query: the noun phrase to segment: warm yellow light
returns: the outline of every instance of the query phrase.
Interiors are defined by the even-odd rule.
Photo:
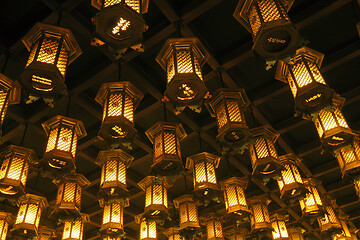
[[[100,231],[104,236],[109,236],[115,238],[122,236],[124,234],[123,225],[123,208],[129,205],[127,201],[125,206],[125,202],[121,199],[117,200],[118,199],[113,199],[111,200],[106,201],[108,202],[100,201],[101,208],[102,206],[103,208],[103,216],[102,223]]]
[[[234,214],[239,216],[240,215],[247,214],[249,213],[249,209],[247,204],[245,195],[244,190],[246,189],[248,181],[244,179],[237,177],[232,177],[228,179],[221,182],[221,189],[224,193],[224,196],[225,206],[228,214]]]
[[[11,214],[6,212],[0,212],[0,240],[6,240],[7,235],[9,226],[10,222],[11,224],[12,218],[13,218]]]
[[[180,235],[180,228],[178,227],[173,227],[166,229],[163,233],[167,238],[169,240],[185,240],[185,238]]]
[[[303,216],[314,216],[312,217],[322,216],[324,212],[324,208],[322,200],[319,193],[317,189],[317,186],[321,183],[315,179],[313,179],[307,178],[309,179],[304,179],[304,183],[308,191],[305,198],[301,200],[299,200],[300,205]]]
[[[281,215],[277,214],[275,214],[271,216],[271,222],[273,230],[272,229],[272,234],[273,240],[288,240],[289,238],[289,236],[285,221],[285,217]]]
[[[343,178],[346,175],[353,175],[358,173],[359,172],[360,164],[360,149],[359,142],[357,138],[355,138],[350,144],[340,148],[334,151],[336,157],[338,161],[342,174]]]
[[[80,217],[73,219],[66,219],[64,223],[64,226],[62,236],[62,240],[82,240],[83,238],[83,231],[84,223],[89,221],[89,216],[85,214],[81,214],[81,217]]]
[[[185,195],[178,198],[174,199],[174,203],[175,207],[179,209],[180,227],[180,229],[186,229],[186,228],[190,229],[194,228],[198,228],[200,227],[198,214],[197,203],[193,196],[191,195]]]
[[[250,217],[251,223],[251,230],[252,232],[272,230],[272,226],[268,210],[268,207],[267,207],[270,202],[270,200],[264,197],[258,196],[252,198],[248,200],[249,202],[250,209],[251,213]]]
[[[338,217],[337,214],[334,209],[329,203],[325,208],[326,211],[324,217],[320,218],[318,218],[318,221],[321,232],[327,231],[335,229],[340,229],[342,228]]]
[[[220,216],[212,213],[207,216],[203,218],[202,219],[203,224],[206,226],[207,240],[222,240],[226,239],[224,237],[222,224],[222,220]]]
[[[157,224],[155,220],[147,219],[141,216],[142,215],[138,215],[134,217],[137,224],[140,224],[140,235],[139,239],[142,240],[156,240],[157,238]]]
[[[295,227],[297,228],[290,228],[288,229],[289,235],[289,240],[304,240],[303,233],[304,231],[305,230],[299,227]]]

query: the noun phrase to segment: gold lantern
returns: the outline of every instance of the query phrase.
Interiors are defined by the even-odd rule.
[[[282,166],[279,161],[277,152],[275,148],[275,142],[280,134],[273,129],[266,127],[260,127],[258,128],[251,129],[253,140],[248,143],[248,146],[250,154],[251,161],[253,169],[253,174],[261,175],[266,176],[272,176],[281,172]]]
[[[220,215],[216,215],[215,213],[210,213],[210,214],[201,219],[203,224],[206,226],[207,240],[222,240],[226,239],[224,237],[222,224],[222,220]]]
[[[304,240],[304,239],[303,235],[304,231],[305,230],[300,227],[296,227],[294,228],[290,228],[288,229],[290,240]]]
[[[88,215],[86,214],[81,214],[81,217],[74,218],[70,218],[65,220],[64,225],[62,236],[62,240],[82,240],[83,238],[83,231],[84,223],[89,222],[90,220]]]
[[[143,51],[142,47],[143,39],[143,32],[147,31],[147,26],[142,16],[142,14],[146,13],[148,9],[149,0],[92,0],[91,2],[92,6],[100,10],[93,19],[93,21],[96,26],[95,36],[93,41],[93,45],[101,45],[106,44],[118,54],[122,54],[128,47],[130,47],[138,51]]]
[[[232,177],[230,178],[225,180],[220,183],[221,187],[221,189],[224,193],[224,199],[227,212],[227,214],[231,214],[233,216],[243,216],[243,214],[248,215],[249,213],[249,209],[245,196],[244,190],[246,189],[248,182],[246,179],[237,177]]]
[[[236,149],[241,151],[241,149],[246,141],[250,135],[250,132],[245,120],[244,112],[246,108],[250,103],[250,102],[244,90],[242,89],[235,90],[231,89],[219,89],[214,95],[213,97],[206,105],[212,117],[216,117],[217,122],[218,134],[217,138],[220,143],[222,143],[224,148],[231,148]]]
[[[341,231],[336,232],[331,235],[332,240],[352,240],[353,238],[353,237],[346,223],[345,216],[339,216],[339,220],[341,227]]]
[[[123,229],[123,208],[129,206],[129,205],[128,201],[124,202],[121,198],[121,200],[116,199],[112,199],[107,201],[100,200],[100,206],[103,207],[103,218],[101,227],[100,231],[104,237],[105,236],[106,236],[114,238],[120,237],[125,234],[124,230]]]
[[[233,15],[243,26],[248,31],[251,33],[254,41],[253,50],[255,52],[268,62],[273,61],[269,64],[273,65],[275,60],[282,59],[287,59],[294,54],[299,43],[300,36],[292,24],[287,13],[295,0],[240,0]]]
[[[335,210],[333,207],[333,202],[335,201],[331,201],[329,205],[328,203],[325,207],[325,211],[326,211],[323,217],[322,218],[318,218],[318,221],[321,232],[338,230],[337,231],[337,232],[341,231],[342,227],[340,223],[339,219]]]
[[[46,169],[52,171],[60,171],[64,172],[75,169],[75,158],[78,138],[79,139],[87,135],[83,124],[81,121],[58,115],[58,116],[52,118],[42,124],[45,131],[48,136],[47,146],[43,157]]]
[[[304,186],[303,181],[297,167],[302,159],[298,158],[295,154],[288,154],[279,157],[279,160],[284,167],[280,174],[280,176],[277,180],[278,184],[280,190],[281,198],[288,199],[303,199],[307,191],[306,187]]]
[[[242,227],[233,227],[231,228],[225,232],[225,235],[227,239],[232,240],[246,240],[246,239],[248,235],[249,234],[247,229]]]
[[[30,164],[34,164],[37,160],[37,156],[33,150],[13,145],[10,145],[3,150],[0,154],[3,159],[2,165],[0,171],[0,193],[8,197],[12,196],[16,196],[25,194],[25,187],[27,180]]]
[[[174,200],[174,206],[179,209],[179,216],[180,220],[179,222],[180,228],[181,230],[185,229],[194,230],[197,228],[200,228],[199,221],[197,203],[193,196],[191,195],[184,195],[180,197],[175,199]]]
[[[151,142],[153,143],[153,163],[151,167],[154,169],[157,175],[175,175],[183,170],[183,166],[182,162],[181,153],[180,141],[186,137],[187,135],[183,127],[180,123],[162,122],[158,122],[145,132]]]
[[[358,173],[360,168],[360,149],[359,140],[358,138],[354,138],[354,139],[350,144],[340,148],[334,151],[334,153],[338,161],[343,178],[346,175],[354,175]]]
[[[9,226],[13,220],[13,216],[9,213],[5,212],[0,212],[0,240],[6,240]]]
[[[168,208],[168,201],[167,190],[171,185],[167,177],[163,177],[147,176],[137,184],[145,191],[145,208],[143,216],[149,219],[160,219],[164,220],[169,217]]]
[[[295,108],[298,112],[303,113],[308,115],[317,112],[323,108],[333,104],[333,97],[335,92],[327,86],[325,81],[320,71],[320,67],[324,56],[325,55],[321,53],[304,46],[298,49],[295,56],[288,62],[279,61],[277,67],[275,78],[289,84],[292,93],[295,100]]]
[[[186,168],[193,172],[193,179],[194,189],[195,193],[207,197],[211,198],[212,196],[217,194],[219,190],[217,182],[215,169],[218,167],[221,158],[211,153],[203,152],[198,154],[187,157],[186,164]]]
[[[201,70],[201,66],[206,62],[208,55],[204,47],[197,38],[179,38],[177,39],[168,39],[156,58],[157,61],[166,72],[167,74],[167,88],[165,92],[165,98],[170,100],[176,108],[175,111],[176,114],[180,113],[186,106],[197,112],[201,112],[201,107],[202,99],[209,93],[203,81],[203,78]]]
[[[271,220],[273,231],[272,229],[272,234],[273,240],[289,240],[289,234],[286,225],[285,220],[285,216],[277,214],[273,214],[275,215],[272,215],[270,220]]]
[[[138,224],[140,224],[140,235],[139,239],[142,240],[156,240],[157,238],[157,224],[155,220],[147,219],[146,218],[141,216],[142,215],[139,215],[135,216],[135,222]]]
[[[249,204],[251,213],[250,217],[251,223],[251,231],[254,232],[265,232],[270,231],[272,230],[272,226],[268,210],[268,204],[272,201],[262,196],[257,196],[250,199],[249,200]]]
[[[313,217],[315,218],[324,216],[323,215],[325,210],[324,207],[323,202],[317,189],[317,187],[320,183],[318,180],[310,178],[306,179],[303,180],[303,181],[308,191],[304,199],[300,200],[299,201],[303,217],[304,216]]]
[[[180,228],[178,227],[173,227],[166,229],[163,233],[167,238],[169,240],[185,240],[185,238],[181,236],[180,232]]]
[[[45,226],[43,226],[39,228],[39,238],[37,239],[42,240],[51,240],[55,238],[56,236],[56,231],[53,229],[49,228]]]
[[[143,95],[134,85],[129,82],[111,82],[102,84],[102,85],[95,99],[99,104],[103,106],[103,113],[102,124],[98,135],[111,145],[122,144],[126,146],[130,144],[137,132],[134,126],[134,112],[143,97]]]
[[[30,98],[30,102],[40,97],[44,98],[45,101],[55,98],[58,94],[66,90],[65,79],[65,75],[68,64],[74,61],[82,52],[75,38],[70,30],[56,26],[41,23],[37,23],[25,36],[22,40],[27,49],[31,51],[23,73],[21,75],[19,81],[32,98]]]
[[[12,230],[15,234],[15,235],[19,235],[30,238],[38,236],[38,228],[42,210],[43,208],[48,207],[48,203],[46,198],[30,194],[23,195],[19,199],[19,208],[15,223]]]
[[[85,178],[82,174],[74,173],[70,173],[60,178],[60,180],[54,181],[58,186],[57,198],[55,203],[54,212],[60,216],[64,217],[65,216],[79,216],[81,208],[81,200],[82,190],[86,185],[90,184],[89,180]]]

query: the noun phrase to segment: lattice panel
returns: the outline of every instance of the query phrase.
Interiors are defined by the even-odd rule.
[[[59,129],[55,128],[51,130],[49,134],[46,150],[46,152],[48,152],[54,149],[55,149],[57,136],[58,130]]]
[[[206,163],[207,173],[207,177],[208,177],[207,181],[210,183],[217,184],[215,169],[214,164],[208,162]]]
[[[175,74],[175,72],[174,57],[175,56],[171,55],[170,56],[167,63],[167,83],[169,83],[171,81]]]
[[[122,208],[120,204],[118,203],[113,203],[112,205],[112,209],[111,222],[113,223],[117,223],[121,225],[122,225]]]
[[[345,167],[344,166],[344,161],[346,165],[360,160],[360,147],[358,142],[357,141],[353,141],[353,143],[352,147],[345,147],[338,149],[339,153],[337,156],[338,161],[341,168]]]
[[[195,56],[194,58],[194,62],[195,72],[200,79],[203,80],[203,78],[200,64],[197,58]]]
[[[15,156],[16,157],[13,157],[10,163],[10,167],[9,167],[7,175],[7,178],[15,180],[20,180],[23,167],[25,163],[25,160],[26,159]]]
[[[106,163],[104,167],[104,171],[103,176],[106,176],[102,179],[104,179],[101,184],[105,181],[106,182],[118,181],[117,180],[117,160],[115,159],[111,160],[106,161]]]
[[[220,129],[227,123],[227,119],[226,114],[225,105],[223,104],[219,104],[216,109],[216,113],[217,117],[216,117],[219,130]]]
[[[11,155],[7,155],[9,156],[5,156],[0,170],[0,179],[4,179],[6,176],[6,172],[9,165],[9,162],[11,158]]]
[[[228,112],[230,121],[235,123],[239,123],[243,122],[242,116],[240,110],[238,103],[239,102],[233,101],[229,101],[225,102],[227,103]]]
[[[236,186],[227,186],[225,189],[226,194],[226,198],[225,202],[227,206],[227,208],[234,206],[237,206],[239,204],[238,201],[236,189]]]
[[[124,163],[120,161],[118,163],[118,181],[125,185],[126,185],[126,167]]]
[[[60,136],[59,134],[57,145],[57,149],[60,150],[67,152],[70,152],[71,142],[73,141],[71,141],[73,133],[73,130],[71,129],[66,128],[62,127],[60,131]],[[73,156],[74,158],[74,155]]]
[[[50,64],[54,64],[55,62],[56,54],[59,44],[60,43],[56,40],[45,38],[42,43],[39,53],[37,57],[37,61]]]
[[[22,204],[19,208],[19,209],[15,223],[16,224],[18,224],[23,222],[25,217],[27,206],[27,204]]]
[[[270,156],[270,154],[266,143],[266,139],[264,138],[256,138],[255,141],[255,146],[257,158],[260,159]]]
[[[0,236],[0,240],[5,240],[7,235],[8,227],[8,223],[4,220],[0,220],[0,231],[1,229]]]
[[[109,96],[109,105],[107,111],[107,116],[111,117],[114,116],[121,116],[122,114],[122,94],[118,93],[114,93]]]
[[[291,67],[295,78],[295,80],[299,88],[301,88],[312,83],[312,79],[310,74],[306,67],[305,63],[303,62],[299,62]]]
[[[261,26],[261,22],[256,8],[255,3],[253,3],[250,9],[249,16],[249,22],[252,30],[253,36],[256,36]]]
[[[124,112],[124,117],[127,119],[131,122],[135,121],[133,119],[134,108],[133,110],[133,102],[129,96],[125,95],[125,99]]]
[[[163,155],[163,147],[162,134],[159,134],[155,136],[154,141],[154,157],[155,159],[158,158],[158,157]]]
[[[252,206],[253,212],[253,216],[255,220],[255,223],[260,223],[265,222],[265,219],[263,213],[263,209],[261,204],[255,204]]]
[[[326,206],[327,215],[326,213],[323,218],[319,218],[319,223],[322,225],[330,224],[337,225],[341,228],[340,223],[332,207],[328,206]]]
[[[78,208],[80,208],[81,204],[81,200],[82,188],[78,185],[77,184],[76,189],[75,202]]]
[[[108,7],[113,5],[121,3],[122,0],[104,0],[104,7]]]
[[[31,48],[30,54],[28,60],[26,64],[26,67],[32,63],[35,57],[36,52],[39,44],[38,40],[37,42],[34,43]]]
[[[65,190],[63,196],[63,202],[68,203],[74,203],[75,199],[76,190],[77,184],[74,182],[66,182],[65,185]]]
[[[63,44],[60,50],[60,51],[57,63],[57,67],[62,75],[65,76],[65,72],[67,67],[68,59],[68,52],[67,52],[65,47],[64,44]]]
[[[71,153],[73,157],[75,157],[77,148],[77,141],[78,137],[76,133],[73,135],[72,144]]]
[[[0,90],[0,110],[1,114],[0,119],[0,124],[2,124],[4,119],[5,115],[8,105],[8,101],[7,99],[9,92],[6,92],[2,90]]]
[[[297,87],[295,83],[295,81],[292,77],[290,73],[288,71],[287,78],[289,84],[290,88],[290,89],[294,97],[296,97],[297,93]]]
[[[276,239],[285,238],[289,237],[286,226],[284,221],[274,221],[272,224],[273,229],[272,234],[274,240]]]
[[[151,205],[152,203],[152,187],[147,187],[145,191],[145,207],[147,207]]]
[[[309,62],[308,63],[309,67],[316,82],[318,82],[322,84],[326,85],[326,83],[320,71],[316,65],[315,63]]]
[[[38,210],[38,206],[37,204],[33,204],[29,203],[28,206],[28,207],[24,221],[24,223],[32,224],[36,224],[37,216],[38,212],[39,208]],[[37,225],[36,226],[37,228]]]
[[[24,159],[23,170],[22,170],[23,172],[21,176],[21,180],[20,180],[22,185],[25,186],[26,184],[27,178],[28,176],[29,166],[28,162]]]
[[[281,17],[280,12],[279,12],[274,0],[257,0],[260,11],[262,14],[263,19],[265,23],[267,22],[271,22],[277,20],[279,20]]]
[[[178,51],[176,52],[177,60],[177,72],[182,74],[183,73],[192,73],[193,71],[192,63],[191,59],[191,55],[190,51]]]
[[[173,133],[166,133],[165,131],[164,135],[165,149],[165,154],[174,155],[176,155],[176,141],[175,134]]]
[[[266,140],[269,148],[270,154],[271,156],[275,158],[278,158],[278,155],[274,144],[271,140],[267,139]]]
[[[140,0],[125,0],[125,3],[135,11],[139,13],[140,13]]]
[[[207,179],[206,174],[205,163],[203,162],[198,162],[200,163],[195,163],[195,179],[196,183],[201,183],[206,182]]]
[[[111,204],[106,204],[103,209],[103,219],[102,223],[105,224],[109,223],[110,222],[111,214]]]
[[[156,204],[164,204],[163,199],[163,187],[160,185],[154,185],[152,186],[153,190],[153,202],[151,203]]]

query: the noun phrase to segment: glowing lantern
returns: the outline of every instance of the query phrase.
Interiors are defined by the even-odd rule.
[[[211,115],[216,118],[217,122],[218,134],[217,138],[224,146],[226,148],[232,147],[234,149],[242,148],[247,139],[250,135],[250,131],[246,123],[244,113],[245,108],[250,104],[250,102],[244,90],[242,89],[237,90],[227,89],[221,89],[216,92],[211,100],[206,105]]]
[[[81,54],[81,50],[75,38],[70,30],[56,26],[41,23],[37,23],[25,36],[22,40],[27,49],[31,51],[23,73],[21,75],[19,80],[25,89],[34,99],[30,98],[30,102],[39,97],[46,99],[51,99],[56,98],[57,94],[61,93],[66,89],[65,80],[65,73],[68,65],[72,62]]]
[[[178,123],[162,122],[158,122],[145,132],[150,140],[153,144],[153,163],[152,167],[158,175],[174,175],[178,173],[183,170],[182,160],[181,156],[181,152],[180,141],[186,137],[187,135],[182,125]]]
[[[246,228],[234,227],[231,228],[225,232],[225,235],[227,239],[232,240],[246,240],[246,238],[248,234],[248,232]]]
[[[288,58],[294,54],[299,42],[300,36],[293,26],[287,13],[294,2],[293,0],[287,0],[283,1],[277,0],[240,0],[233,15],[243,26],[246,30],[252,33],[254,43],[253,50],[259,55],[267,61],[271,61],[275,60]]]
[[[299,227],[295,227],[297,228],[290,228],[288,229],[289,235],[289,240],[304,240],[303,233],[304,231],[305,230]]]
[[[297,167],[302,160],[293,154],[288,154],[280,157],[279,156],[279,160],[284,167],[280,174],[280,176],[277,180],[278,184],[280,190],[281,198],[288,199],[303,199],[307,191],[306,187],[304,186],[303,181]]]
[[[61,216],[79,216],[81,208],[81,200],[82,188],[91,183],[81,174],[71,173],[64,176],[59,180],[55,182],[58,186],[57,198],[55,203],[54,212]]]
[[[140,235],[139,239],[142,240],[156,240],[157,238],[157,225],[155,220],[147,219],[139,215],[135,216],[135,222],[138,224],[140,224]]]
[[[266,176],[270,176],[278,174],[282,168],[282,166],[279,161],[277,152],[275,148],[275,142],[279,136],[279,133],[272,129],[265,127],[258,127],[260,128],[250,129],[253,137],[253,141],[249,142],[248,145],[252,165],[253,169],[253,174],[257,174]]]
[[[333,240],[352,240],[353,238],[351,233],[346,223],[344,216],[340,217],[339,216],[339,220],[341,227],[341,231],[336,232],[331,235],[332,239]],[[357,239],[356,237],[355,239]]]
[[[0,212],[0,238],[1,240],[5,240],[7,236],[9,225],[13,220],[12,218],[13,218],[11,214],[9,213],[4,212]]]
[[[351,144],[340,148],[334,151],[336,157],[338,161],[343,178],[346,175],[353,175],[358,173],[360,168],[360,149],[359,142],[357,138],[355,138],[351,143]]]
[[[47,227],[43,226],[39,228],[39,240],[53,240],[51,239],[55,238],[56,234],[54,233],[56,233],[54,229],[51,229]]]
[[[199,222],[198,214],[197,203],[192,195],[185,195],[178,198],[174,199],[174,203],[175,207],[179,209],[180,227],[181,231],[183,229],[187,229],[191,230],[200,227]]]
[[[227,214],[231,214],[235,216],[240,216],[244,214],[249,214],[249,209],[246,200],[244,190],[246,189],[248,182],[247,180],[237,177],[232,177],[230,178],[225,180],[220,183],[221,185],[221,189],[224,193],[225,207],[226,205]]]
[[[47,202],[46,198],[30,194],[27,194],[19,198],[19,210],[16,219],[15,223],[12,230],[16,235],[20,235],[31,239],[33,237],[38,236],[38,228],[41,215],[42,209],[48,206],[48,202]]]
[[[166,229],[168,230],[163,231],[163,233],[168,239],[169,240],[184,240],[186,239],[181,236],[179,231],[180,231],[179,227],[172,227],[170,228]]]
[[[327,204],[325,207],[326,212],[325,213],[324,217],[320,218],[318,218],[318,221],[321,232],[328,231],[334,231],[332,230],[340,231],[338,230],[342,228],[338,217],[337,214],[332,206],[331,207],[333,201],[332,200],[331,204]]]
[[[114,150],[106,151],[100,151],[96,160],[97,164],[102,167],[101,175],[100,188],[98,195],[106,200],[110,198],[125,198],[128,194],[126,178],[126,170],[130,165],[134,158],[130,155],[123,151],[119,149]]]
[[[218,192],[219,190],[217,182],[215,169],[218,167],[221,158],[211,153],[203,152],[198,154],[187,157],[186,164],[186,168],[191,170],[193,173],[193,177],[194,191],[199,194],[205,196],[209,196],[210,197]]]
[[[95,99],[100,104],[103,106],[103,112],[102,125],[99,132],[99,136],[104,139],[107,143],[111,145],[120,143],[126,146],[130,144],[137,132],[134,126],[134,111],[137,107],[143,97],[143,95],[134,85],[129,82],[111,82],[102,84],[102,85]]]
[[[126,205],[123,204],[126,203],[122,200],[113,199],[106,202],[102,201],[100,201],[100,206],[103,207],[103,218],[101,227],[100,231],[104,237],[105,236],[116,238],[121,236],[124,234],[123,225],[123,208],[128,206],[129,204],[127,200]]]
[[[43,158],[45,161],[45,167],[51,171],[60,171],[64,172],[75,169],[75,158],[78,138],[79,139],[87,135],[83,124],[81,121],[57,115],[57,116],[52,118],[42,124],[43,128],[48,136],[47,146]]]
[[[178,114],[187,106],[193,110],[199,112],[201,111],[201,107],[202,99],[209,93],[203,81],[203,77],[201,71],[201,67],[206,61],[208,57],[208,54],[203,46],[197,38],[180,38],[178,39],[168,39],[164,46],[156,58],[157,61],[166,72],[167,74],[167,88],[165,92],[165,98],[167,98],[176,106],[175,113]]]
[[[251,226],[251,231],[253,232],[257,232],[268,231],[272,230],[272,226],[268,210],[268,205],[271,201],[268,199],[264,197],[258,196],[252,198],[248,201],[250,206],[251,216],[250,214]]]
[[[332,105],[333,97],[335,92],[327,86],[325,81],[319,69],[322,63],[324,55],[321,53],[304,46],[298,49],[293,59],[289,62],[279,61],[277,67],[275,78],[289,84],[290,88],[295,100],[295,109],[301,113],[310,114],[316,112],[329,105]]]
[[[145,208],[143,216],[149,219],[165,219],[169,217],[168,209],[168,205],[167,190],[171,185],[169,181],[166,177],[147,176],[137,184],[145,191]]]
[[[222,221],[221,217],[213,213],[212,213],[207,216],[203,218],[202,219],[204,225],[206,225],[207,239],[208,240],[222,240],[226,239],[224,237],[222,224],[221,220]]]
[[[62,236],[62,240],[82,240],[83,238],[83,231],[84,223],[90,221],[89,216],[86,214],[81,214],[81,217],[78,217],[74,219],[66,219],[64,223],[64,226]]]
[[[303,217],[304,216],[308,216],[316,218],[319,217],[323,216],[324,212],[324,208],[322,200],[317,189],[317,187],[320,183],[318,180],[309,178],[308,179],[304,179],[304,183],[308,191],[305,198],[299,201]]]
[[[25,194],[25,187],[27,180],[29,170],[29,166],[37,161],[37,157],[34,151],[31,149],[11,145],[6,148],[0,153],[3,159],[2,165],[0,171],[0,193],[9,197],[12,195],[16,196]]]
[[[275,214],[271,216],[271,220],[272,226],[273,227],[272,234],[273,240],[289,240],[289,236],[285,221],[285,217],[281,215],[277,214]]]
[[[148,9],[149,0],[92,0],[91,2],[92,6],[100,10],[100,12],[96,14],[93,20],[96,26],[96,31],[93,44],[98,45],[107,44],[112,49],[121,54],[121,53],[129,47],[133,48],[135,50],[142,51],[143,33],[147,30],[147,26],[142,16],[142,14],[146,13]]]

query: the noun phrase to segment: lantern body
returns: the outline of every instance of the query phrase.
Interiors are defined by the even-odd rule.
[[[134,112],[143,97],[143,95],[134,85],[129,82],[111,82],[102,84],[102,85],[95,99],[99,104],[103,106],[103,113],[102,124],[98,135],[105,140],[109,145],[120,144],[127,145],[131,143],[137,132],[134,126]]]
[[[321,183],[315,179],[307,178],[309,179],[304,179],[303,181],[308,191],[304,199],[300,200],[299,201],[303,217],[304,216],[313,217],[315,218],[324,216],[323,215],[325,210],[323,204],[323,202],[317,189],[317,186]]]
[[[246,228],[237,227],[233,227],[225,232],[225,235],[227,239],[232,240],[246,240],[246,238],[248,234],[248,232]]]
[[[71,173],[71,174],[66,175],[56,182],[58,186],[57,198],[55,203],[54,212],[61,217],[66,216],[76,216],[74,217],[80,216],[81,204],[81,200],[82,188],[91,183],[81,174]]]
[[[356,191],[356,193],[360,199],[360,179],[357,175],[357,177],[354,177],[353,183]]]
[[[12,215],[9,213],[4,212],[0,212],[0,240],[6,240],[7,235],[9,227],[10,222],[11,224],[12,219]]]
[[[282,166],[278,159],[278,155],[275,146],[275,142],[279,135],[276,131],[270,128],[264,127],[258,127],[260,128],[250,129],[253,137],[253,141],[248,143],[248,146],[250,154],[251,161],[253,169],[253,174],[264,176],[271,176],[276,175],[281,172]]]
[[[165,97],[169,99],[178,109],[178,113],[183,110],[188,105],[192,110],[200,112],[201,108],[200,106],[203,98],[207,95],[208,91],[204,84],[201,70],[201,66],[206,62],[208,55],[201,43],[195,38],[180,38],[178,39],[168,39],[156,58],[157,61],[166,72],[167,74],[167,88],[165,92]]]
[[[62,236],[62,240],[82,240],[83,238],[83,230],[84,224],[85,222],[89,222],[89,216],[85,214],[81,214],[81,217],[79,217],[72,219],[66,219],[64,225]]]
[[[93,21],[96,26],[95,36],[93,44],[98,45],[107,44],[112,49],[116,51],[125,50],[129,47],[133,48],[135,50],[142,51],[143,33],[147,30],[147,26],[142,16],[142,14],[146,13],[148,9],[149,0],[92,0],[91,5],[100,10],[93,19]]]
[[[3,162],[0,171],[0,193],[8,197],[13,196],[17,197],[17,196],[25,194],[25,185],[27,181],[28,173],[30,164],[35,163],[37,159],[35,152],[31,149],[20,147],[14,145],[10,145],[10,146],[4,149],[0,154],[3,158]]]
[[[232,216],[239,217],[244,215],[242,214],[248,215],[250,211],[246,201],[244,190],[246,189],[248,181],[244,179],[237,177],[232,177],[228,179],[221,182],[221,189],[224,193],[224,197],[225,205],[227,212],[227,214],[229,214]]]
[[[251,225],[251,231],[253,232],[257,232],[268,231],[272,230],[272,226],[268,210],[268,207],[267,207],[270,202],[270,200],[264,197],[257,196],[259,197],[254,197],[250,199],[249,200],[250,210],[252,214],[250,215]]]
[[[16,234],[14,235],[19,235],[30,238],[33,237],[38,236],[38,228],[42,210],[42,208],[49,206],[46,198],[30,194],[27,194],[19,198],[19,210],[16,219],[15,223],[12,230]]]
[[[146,134],[151,142],[153,143],[153,163],[151,167],[155,170],[156,174],[164,176],[175,175],[183,170],[182,160],[181,156],[181,152],[180,141],[186,137],[187,135],[182,125],[178,123],[163,122],[159,122],[146,131]]]
[[[52,240],[55,236],[55,230],[53,229],[51,229],[45,226],[43,226],[39,228],[39,240]]]
[[[47,146],[45,152],[43,156],[45,168],[50,172],[64,172],[69,171],[75,169],[75,158],[78,138],[79,139],[87,135],[83,124],[81,121],[57,115],[57,116],[52,118],[42,124],[45,131],[48,136]]]
[[[213,97],[206,105],[212,117],[216,117],[217,122],[218,134],[217,138],[220,143],[226,148],[230,147],[236,150],[241,150],[241,149],[250,135],[250,131],[246,123],[244,113],[245,109],[250,103],[250,102],[244,90],[242,89],[235,90],[231,89],[219,89],[214,95]]]
[[[224,240],[223,228],[222,226],[221,217],[215,214],[209,214],[209,215],[203,218],[202,219],[203,224],[206,226],[207,240]]]
[[[218,192],[219,190],[217,182],[215,169],[218,167],[220,161],[220,157],[206,152],[204,152],[194,155],[188,157],[186,161],[186,168],[191,170],[193,173],[194,192],[198,194],[209,198]]]
[[[275,214],[271,216],[271,221],[273,229],[272,234],[273,240],[289,240],[289,236],[287,228],[285,222],[285,217],[281,215],[277,214]]]
[[[24,70],[19,79],[22,85],[30,95],[37,97],[49,98],[52,99],[65,90],[66,86],[64,82],[67,66],[81,54],[81,50],[75,38],[70,30],[56,26],[41,23],[37,23],[25,36],[22,40],[27,49],[30,51],[30,54]]]
[[[360,166],[360,148],[359,141],[357,138],[353,138],[355,139],[348,145],[340,148],[335,151],[334,152],[339,164],[341,172],[343,177],[346,175],[355,175],[359,172]]]
[[[280,190],[281,198],[288,199],[303,199],[307,191],[297,167],[302,160],[293,154],[288,154],[280,157],[279,156],[279,160],[284,167],[281,171],[280,176],[277,180],[278,184]]]
[[[325,210],[326,210],[325,214],[323,218],[318,218],[318,221],[321,232],[334,230],[335,229],[337,230],[342,229],[339,219],[333,207],[329,204],[330,205],[325,206]]]
[[[168,209],[168,205],[167,190],[171,185],[167,178],[163,177],[147,176],[137,184],[145,191],[145,208],[143,216],[149,219],[167,219],[169,216]]]
[[[290,228],[288,229],[290,240],[304,240],[303,233],[304,230],[302,228],[298,227],[294,228]]]
[[[155,220],[147,219],[141,216],[142,215],[138,215],[136,216],[135,217],[135,222],[138,224],[140,224],[140,234],[139,239],[142,240],[156,240],[157,238],[157,224]]]
[[[180,228],[178,227],[173,227],[166,229],[163,233],[167,238],[169,240],[184,240],[186,239],[182,237],[180,233]]]
[[[287,58],[294,54],[298,45],[300,37],[298,32],[296,31],[289,18],[287,12],[290,8],[294,0],[280,1],[282,0],[240,0],[237,6],[233,16],[252,34],[254,43],[253,50],[259,55],[267,61],[270,61]]]
[[[198,213],[197,204],[193,196],[191,195],[184,195],[174,200],[174,203],[175,207],[179,209],[179,214],[180,222],[179,220],[180,229],[191,229],[198,228],[200,227]]]
[[[106,236],[114,238],[120,237],[124,234],[123,225],[123,208],[129,205],[124,205],[124,201],[115,199],[105,202],[100,200],[100,204],[103,208],[103,218],[101,227],[100,231],[102,235],[102,236]]]
[[[123,199],[127,197],[128,193],[126,181],[126,170],[130,165],[134,158],[130,155],[120,149],[114,149],[116,150],[104,151],[100,151],[96,160],[97,164],[102,167],[99,194],[98,192],[99,197],[106,200],[111,198],[115,198],[117,199],[121,198]]]

